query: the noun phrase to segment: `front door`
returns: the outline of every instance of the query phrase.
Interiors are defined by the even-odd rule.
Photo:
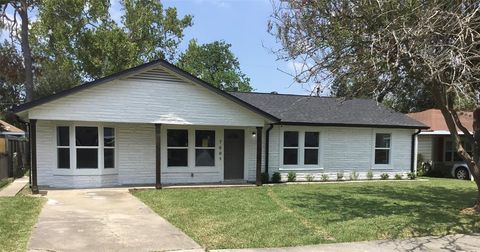
[[[225,129],[224,134],[224,179],[227,180],[240,179],[244,179],[244,130],[232,129]]]

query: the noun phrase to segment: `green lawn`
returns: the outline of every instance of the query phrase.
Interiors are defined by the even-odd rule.
[[[132,193],[147,204],[155,211],[181,229],[199,243],[209,249],[226,248],[272,247],[396,238],[454,233],[480,232],[480,217],[461,214],[461,209],[471,206],[476,195],[474,182],[449,179],[430,179],[430,181],[416,181],[328,184],[288,185],[268,186],[252,188],[198,189],[174,189],[137,191]]]
[[[39,198],[27,196],[17,196],[13,197],[0,197],[0,251],[26,251],[26,248],[33,226],[36,222],[39,214],[44,202],[44,198]]]
[[[12,182],[14,180],[10,178],[3,178],[5,179],[0,179],[0,190],[5,186]]]

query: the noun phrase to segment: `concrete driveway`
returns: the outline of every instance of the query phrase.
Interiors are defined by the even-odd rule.
[[[194,250],[202,248],[189,237],[154,212],[125,189],[120,189],[93,189],[71,190],[50,190],[47,194],[48,201],[43,208],[38,221],[34,229],[28,245],[29,251],[158,251],[181,250]]]

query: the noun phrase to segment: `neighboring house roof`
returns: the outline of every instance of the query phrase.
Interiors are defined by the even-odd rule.
[[[158,66],[163,67],[184,78],[207,89],[232,101],[244,107],[273,121],[279,121],[279,119],[272,115],[240,99],[226,92],[215,87],[166,61],[159,59],[128,69],[119,72],[96,80],[79,85],[52,95],[48,96],[26,103],[20,105],[12,109],[12,112],[19,113],[49,102],[78,92],[83,90],[89,88],[132,75]]]
[[[0,120],[0,135],[24,135],[25,133],[24,131],[2,120]]]
[[[439,135],[451,135],[445,121],[444,117],[439,109],[429,109],[421,112],[412,113],[406,114],[410,117],[430,127],[431,128],[427,130],[423,130],[422,134]],[[461,111],[463,112],[458,112],[459,118],[463,126],[467,128],[471,132],[473,132],[473,112],[465,112]],[[460,134],[463,134],[463,132],[459,131]]]
[[[366,99],[348,99],[328,97],[324,97],[293,95],[270,93],[255,93],[231,92],[231,94],[277,117],[281,119],[281,124],[287,124],[339,126],[377,127],[400,128],[427,128],[429,127],[413,119],[386,107],[372,100]]]

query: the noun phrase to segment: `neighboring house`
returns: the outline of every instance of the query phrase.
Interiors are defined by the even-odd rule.
[[[421,133],[418,136],[418,154],[421,155],[424,162],[431,162],[433,165],[433,170],[440,175],[451,177],[452,175],[451,169],[455,163],[464,162],[457,153],[451,135],[441,111],[437,109],[429,109],[421,112],[406,114],[410,117],[430,127],[429,129],[423,129]],[[463,125],[473,134],[473,112],[459,112],[459,118]],[[471,153],[473,147],[472,143],[465,142],[466,151]],[[464,134],[460,129],[458,132],[462,138]]]
[[[30,124],[32,148],[32,186],[69,187],[94,187],[141,184],[155,184],[158,189],[162,184],[183,183],[205,183],[239,181],[254,181],[261,185],[261,173],[268,169],[268,173],[296,171],[301,180],[303,174],[331,174],[331,180],[336,172],[344,171],[346,175],[355,169],[363,178],[371,168],[378,178],[380,173],[405,174],[412,170],[413,159],[412,138],[416,131],[426,126],[404,115],[383,107],[374,101],[359,99],[348,100],[291,95],[248,93],[226,93],[164,61],[158,60],[19,106],[14,110],[21,119]]]
[[[25,132],[22,130],[0,119],[0,179],[7,177],[13,176],[15,172],[18,162],[15,162],[13,155],[21,151],[21,144],[17,144],[25,138]]]

